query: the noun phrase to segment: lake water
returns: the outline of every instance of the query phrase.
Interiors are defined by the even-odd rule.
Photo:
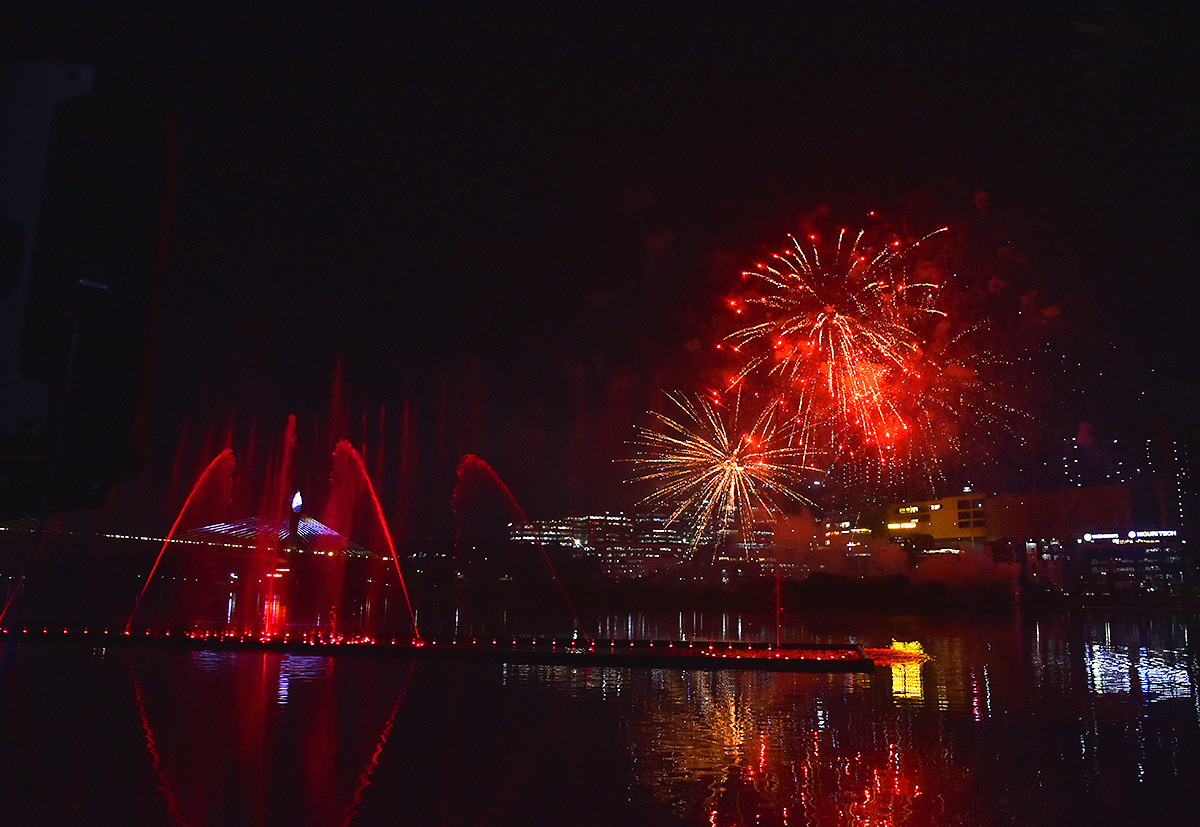
[[[127,648],[5,643],[8,667],[0,678],[0,824],[379,825],[917,825],[1200,824],[1200,700],[1195,642],[1200,620],[1193,614],[1098,610],[980,622],[839,617],[790,623],[783,635],[794,640],[888,646],[895,640],[919,642],[931,660],[855,675],[548,667]],[[596,630],[612,636],[764,639],[775,632],[754,616],[685,614],[596,618]]]

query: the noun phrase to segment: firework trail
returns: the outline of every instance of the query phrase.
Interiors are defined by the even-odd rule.
[[[806,475],[819,470],[802,462],[809,450],[796,441],[793,427],[781,413],[779,404],[769,404],[745,431],[737,428],[741,413],[740,394],[734,396],[731,407],[724,412],[701,396],[695,399],[679,394],[667,394],[681,412],[675,418],[661,413],[653,413],[662,429],[641,428],[632,442],[639,455],[631,460],[642,472],[632,480],[651,482],[656,488],[641,503],[673,508],[668,524],[686,514],[694,523],[692,545],[696,547],[709,526],[719,531],[737,529],[747,538],[747,528],[756,516],[778,515],[781,498],[810,502],[795,489],[805,482]]]

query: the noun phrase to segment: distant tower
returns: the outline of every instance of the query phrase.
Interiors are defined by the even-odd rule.
[[[291,501],[292,511],[290,516],[288,534],[287,546],[288,550],[293,552],[298,550],[300,541],[299,526],[303,501],[301,494],[298,490]]]

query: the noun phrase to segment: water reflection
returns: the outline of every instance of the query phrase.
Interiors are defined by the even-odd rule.
[[[921,640],[890,643],[895,657],[871,675],[800,675],[734,672],[599,670],[529,667],[508,670],[507,677],[526,683],[542,682],[572,694],[596,692],[609,699],[620,698],[635,780],[683,822],[721,824],[875,825],[993,823],[1122,823],[1127,815],[1193,805],[1200,747],[1196,659],[1186,646],[1188,620],[1068,617],[967,628],[929,627]],[[640,634],[657,632],[655,624],[639,617],[610,625]]]
[[[901,701],[921,702],[924,698],[921,670],[924,663],[930,659],[919,642],[894,642],[891,648],[912,656],[887,665],[891,679],[893,697]]]
[[[886,671],[873,677],[687,672],[657,672],[635,699],[630,724],[630,741],[640,781],[673,806],[680,818],[724,823],[741,819],[746,823],[821,824],[858,823],[899,824],[944,795],[943,786],[970,778],[971,770],[955,761],[953,742],[937,726],[914,736],[914,722],[897,716]]]
[[[902,719],[894,702],[893,674],[886,667],[873,676],[781,674],[732,671],[634,670],[523,666],[506,669],[508,679],[528,687],[541,680],[571,694],[595,692],[619,702],[635,780],[682,822],[721,824],[881,824],[934,823],[922,819],[971,778],[973,770],[958,763],[947,731],[930,720]],[[955,796],[959,816],[974,807],[969,800]]]
[[[1088,643],[1086,649],[1085,660],[1091,692],[1100,693],[1139,694],[1147,703],[1168,698],[1187,698],[1193,695],[1194,680],[1187,670],[1185,649],[1174,649],[1151,652],[1144,648],[1134,651],[1120,647],[1107,646],[1099,643]]]
[[[145,653],[129,653],[129,665],[139,722],[171,823],[183,825],[225,822],[236,812],[240,822],[255,824],[282,823],[349,824],[380,761],[414,667],[409,663],[402,683],[384,691],[395,698],[385,718],[380,717],[381,708],[363,709],[361,687],[352,689],[356,673],[376,678],[374,666],[331,658],[288,654],[195,651],[181,657],[188,665],[169,686],[144,684],[143,674],[155,682],[161,679],[161,663],[143,661]],[[294,779],[281,789],[273,776]],[[182,723],[181,716],[196,716],[192,724]]]
[[[28,647],[0,679],[0,756],[13,756],[0,778],[5,800],[37,808],[11,823],[108,823],[187,824],[535,824],[899,825],[1196,823],[1200,815],[1200,721],[1193,617],[1114,612],[1031,618],[984,624],[904,620],[812,620],[789,631],[817,642],[839,637],[895,653],[871,675],[835,675],[421,662],[276,654]],[[680,621],[676,616],[615,618],[614,623],[649,637]],[[689,633],[739,629],[738,618],[685,617]],[[760,622],[746,616],[739,625],[746,636],[760,634]]]

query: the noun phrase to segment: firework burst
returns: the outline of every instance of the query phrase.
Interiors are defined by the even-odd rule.
[[[941,458],[960,451],[962,426],[1002,427],[1016,412],[984,377],[989,369],[1006,361],[976,345],[986,324],[978,322],[963,328],[939,306],[943,283],[917,274],[916,249],[944,227],[906,246],[897,240],[876,252],[863,245],[864,232],[839,234],[835,249],[822,254],[812,236],[804,243],[789,235],[790,247],[743,275],[761,288],[752,298],[729,303],[740,314],[743,305],[762,307],[766,319],[735,331],[726,339],[746,361],[729,382],[736,387],[752,376],[769,385],[793,418],[794,430],[803,444],[826,455],[846,485],[884,489],[919,481],[926,490],[944,486]]]
[[[815,244],[803,245],[790,235],[791,247],[744,275],[765,283],[765,293],[748,301],[768,308],[769,320],[733,332],[729,339],[739,351],[745,344],[758,344],[758,352],[735,378],[735,382],[764,367],[770,376],[800,390],[801,399],[820,389],[842,422],[859,429],[867,442],[885,444],[906,427],[903,417],[886,389],[897,374],[904,375],[920,352],[920,330],[933,319],[946,315],[935,306],[940,284],[908,279],[911,254],[921,242],[903,247],[896,243],[873,255],[862,246],[862,231],[851,240],[843,230],[832,255],[823,261]]]
[[[694,521],[692,544],[697,545],[708,527],[721,530],[739,529],[745,539],[752,518],[778,515],[780,500],[809,501],[795,490],[817,469],[802,462],[809,451],[797,441],[794,427],[781,414],[778,404],[767,405],[746,430],[739,430],[740,394],[734,395],[731,405],[725,410],[703,398],[694,399],[680,394],[668,394],[681,413],[675,417],[653,412],[662,429],[641,428],[632,442],[639,455],[631,460],[641,472],[633,481],[653,482],[655,489],[641,504],[673,508],[668,523],[686,514]]]

